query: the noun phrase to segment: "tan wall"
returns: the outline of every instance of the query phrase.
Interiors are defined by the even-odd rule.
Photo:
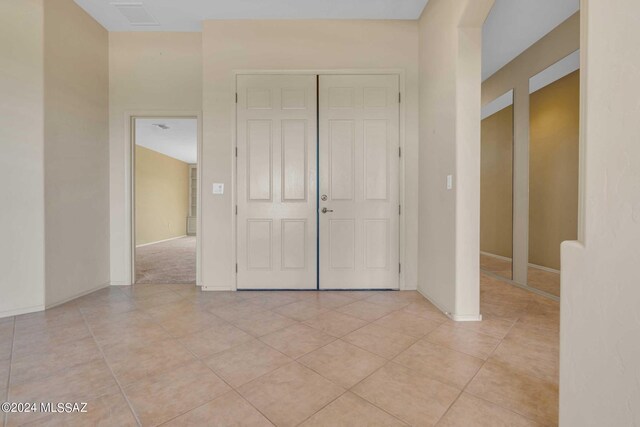
[[[43,23],[44,15],[42,0],[22,0],[18,1],[0,1],[0,182],[0,293],[0,317],[41,309],[44,303],[44,151],[43,132],[44,122],[43,99],[44,95],[43,50]]]
[[[529,263],[560,270],[560,246],[563,240],[577,240],[579,156],[579,113],[580,81],[579,70],[530,95],[530,168],[529,191]]]
[[[529,79],[580,48],[580,14],[576,13],[488,79],[482,83],[482,105],[487,104],[510,90],[514,89],[514,191],[513,202],[514,208],[513,241],[513,277],[516,282],[526,284],[529,258],[528,254],[529,212],[529,109],[530,105],[529,94]]]
[[[126,190],[131,184],[128,180],[130,165],[127,160],[130,147],[126,145],[127,140],[125,118],[128,113],[136,112],[157,113],[176,111],[200,111],[202,107],[202,33],[150,32],[118,32],[109,34],[109,82],[110,126],[109,141],[110,153],[111,269],[111,284],[131,284],[131,254],[129,221],[131,209],[129,196]]]
[[[513,106],[509,106],[482,121],[481,152],[481,214],[480,243],[481,251],[500,256],[511,258],[512,252],[513,184],[513,172],[512,168],[513,156]]]
[[[141,146],[135,146],[135,224],[136,246],[186,235],[186,219],[188,215],[189,201],[189,164]]]
[[[480,143],[481,36],[482,25],[492,5],[493,0],[430,0],[419,21],[420,104],[419,199],[420,208],[419,225],[419,290],[453,317],[462,320],[477,320],[479,313],[479,299]],[[453,175],[453,190],[446,190],[447,175]]]
[[[109,284],[109,166],[108,141],[108,32],[71,0],[46,0],[44,26],[45,112],[45,161],[46,263],[46,305],[56,304]]]
[[[640,341],[638,337],[640,329],[640,200],[640,110],[638,106],[640,57],[637,47],[640,36],[640,3],[636,0],[590,0],[582,2],[583,21],[581,122],[581,215],[584,219],[579,231],[580,242],[565,242],[562,246],[562,288],[560,332],[560,426],[634,426],[640,422]]]
[[[235,79],[234,70],[315,70],[338,69],[402,69],[405,73],[405,96],[402,107],[405,111],[404,192],[406,202],[404,209],[407,232],[402,249],[406,256],[403,272],[403,279],[407,288],[415,288],[417,284],[417,185],[418,163],[418,24],[414,21],[300,21],[252,21],[205,21],[203,32],[204,124],[202,166],[202,187],[208,190],[214,182],[226,183],[225,195],[215,196],[205,190],[202,196],[202,282],[210,288],[231,289],[235,286],[235,260],[232,248],[234,243],[233,214],[233,145]]]

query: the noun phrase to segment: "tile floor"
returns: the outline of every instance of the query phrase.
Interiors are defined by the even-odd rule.
[[[558,297],[560,296],[560,274],[529,266],[527,276],[527,280],[528,286]],[[504,260],[485,255],[480,255],[480,263],[481,269],[507,279],[512,279],[512,268],[511,261]]]
[[[108,288],[45,312],[0,320],[0,385],[0,401],[29,402],[88,402],[88,414],[8,414],[5,425],[59,425],[282,426],[516,426],[557,425],[558,412],[558,304],[483,275],[481,293],[484,322],[454,324],[416,292],[201,292],[187,285],[142,285]]]

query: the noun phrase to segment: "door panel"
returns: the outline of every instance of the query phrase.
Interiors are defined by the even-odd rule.
[[[319,177],[321,198],[319,219],[320,223],[319,247],[320,289],[398,289],[399,261],[399,104],[398,100],[399,86],[398,76],[386,75],[324,75],[319,77]],[[322,208],[329,210],[322,214]]]
[[[316,75],[244,75],[237,78],[237,179],[238,209],[237,218],[238,266],[237,289],[315,289],[317,280],[316,209],[317,168],[316,164],[317,124]]]

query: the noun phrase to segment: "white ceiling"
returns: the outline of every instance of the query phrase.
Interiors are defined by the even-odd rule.
[[[133,1],[99,0],[74,0],[78,4],[110,31],[201,31],[201,21],[209,19],[410,19],[418,19],[428,0],[153,0]],[[131,24],[117,8],[118,3],[129,7],[141,6],[157,21],[157,25],[136,26]]]
[[[579,10],[579,0],[496,0],[483,28],[483,80],[489,77],[516,57],[572,15]]]
[[[166,119],[162,118],[154,119],[146,119],[136,119],[135,126],[135,138],[136,144],[163,154],[187,163],[194,164],[197,162],[197,119]],[[168,126],[166,130],[160,128],[155,124],[162,124]]]
[[[122,0],[74,0],[109,31],[202,31],[202,20],[213,19],[404,19],[411,20],[418,19],[428,0],[142,0],[138,1]],[[497,0],[485,24],[483,34],[483,80],[493,74],[569,17],[579,9],[579,0]]]

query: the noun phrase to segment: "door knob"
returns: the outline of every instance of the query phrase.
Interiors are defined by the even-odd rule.
[[[325,207],[323,208],[322,208],[321,212],[324,213],[333,212],[333,210],[328,209]]]
[[[321,198],[322,201],[326,201],[327,199],[327,195],[322,195]]]

